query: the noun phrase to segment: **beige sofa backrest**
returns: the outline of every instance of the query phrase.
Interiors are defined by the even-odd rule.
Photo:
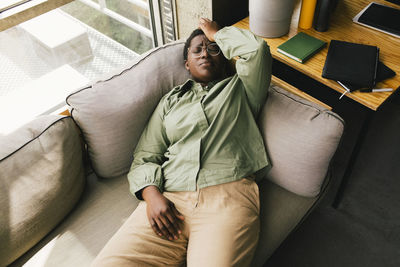
[[[183,42],[177,42],[151,50],[140,57],[130,66],[114,73],[107,79],[80,90],[67,97],[67,102],[70,106],[72,116],[82,130],[84,138],[88,145],[88,150],[93,169],[99,177],[106,178],[118,177],[129,170],[133,157],[133,151],[144,128],[146,123],[162,96],[175,85],[183,83],[190,77],[184,66],[183,55]]]

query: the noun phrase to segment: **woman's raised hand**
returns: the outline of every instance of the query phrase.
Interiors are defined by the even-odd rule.
[[[214,35],[220,28],[216,22],[206,18],[201,18],[199,22],[199,28],[203,31],[209,41],[213,42],[215,41],[214,36]]]
[[[181,232],[181,223],[184,219],[184,217],[175,207],[175,205],[162,194],[160,192],[156,186],[148,186],[142,190],[142,195],[147,204],[147,213],[148,219],[152,228],[157,235],[162,236],[170,240],[178,239]]]

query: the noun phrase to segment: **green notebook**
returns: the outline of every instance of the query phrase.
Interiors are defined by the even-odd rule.
[[[317,52],[327,44],[323,41],[302,32],[300,32],[282,44],[278,46],[277,51],[301,63],[303,63],[309,58]]]

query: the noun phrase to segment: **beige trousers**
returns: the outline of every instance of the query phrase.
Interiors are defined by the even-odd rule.
[[[129,218],[104,247],[92,264],[93,267],[114,266],[184,266],[193,267],[197,266],[206,267],[250,266],[251,261],[258,241],[259,229],[259,193],[257,184],[251,179],[244,178],[237,181],[208,187],[192,192],[164,192],[164,196],[174,203],[179,212],[185,216],[179,240],[170,241],[155,234],[150,225],[146,213],[146,204],[143,200]]]

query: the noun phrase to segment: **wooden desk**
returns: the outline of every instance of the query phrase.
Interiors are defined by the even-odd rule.
[[[322,71],[328,50],[328,46],[311,58],[304,64],[299,63],[277,52],[277,47],[300,31],[304,32],[325,41],[329,44],[330,40],[334,39],[364,44],[375,45],[380,48],[380,60],[397,73],[395,77],[386,80],[377,84],[375,88],[393,88],[395,91],[400,85],[400,39],[360,25],[353,23],[352,18],[366,6],[371,1],[365,0],[339,0],[339,3],[331,18],[329,30],[325,32],[319,32],[313,29],[305,30],[298,28],[298,22],[301,4],[301,0],[298,0],[293,14],[289,33],[279,38],[264,38],[270,47],[273,58],[274,58],[316,80],[341,93],[346,91],[334,81],[327,79],[321,77]],[[346,96],[356,101],[372,110],[376,110],[393,92],[362,93],[357,91],[352,93],[347,93]],[[249,29],[249,19],[246,18],[233,25],[240,28]],[[383,0],[375,0],[373,1],[383,3],[387,6],[400,7]]]

